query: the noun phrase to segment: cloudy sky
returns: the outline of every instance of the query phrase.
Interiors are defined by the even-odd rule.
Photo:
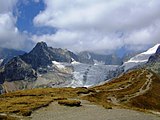
[[[41,41],[45,41],[49,46],[56,47],[66,48],[73,51],[77,52],[86,50],[93,51],[100,53],[107,53],[107,51],[124,50],[144,50],[160,42],[160,0],[0,0],[0,47],[15,48],[15,49],[30,50],[37,42]]]

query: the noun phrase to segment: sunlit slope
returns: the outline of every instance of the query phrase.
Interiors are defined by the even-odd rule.
[[[143,69],[139,69],[141,70],[135,70],[122,75],[119,77],[103,85],[92,88],[90,88],[96,92],[94,93],[84,97],[84,98],[94,102],[96,102],[105,106],[115,105],[118,106],[122,106],[133,107],[137,108],[153,110],[160,111],[160,103],[159,105],[160,99],[159,89],[160,87],[160,78],[154,73],[150,71]]]

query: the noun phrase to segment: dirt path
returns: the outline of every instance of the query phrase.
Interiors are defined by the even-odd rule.
[[[43,108],[39,110],[34,112],[31,117],[31,120],[160,120],[160,117],[159,117],[155,115],[138,112],[130,110],[122,109],[111,109],[109,110],[104,108],[100,106],[94,105],[86,101],[82,101],[82,106],[80,107],[71,107],[61,106],[56,103],[52,103],[49,107]]]
[[[139,91],[136,92],[132,94],[126,95],[122,98],[126,100],[128,100],[126,102],[133,98],[144,94],[145,93],[150,89],[152,83],[152,79],[150,78],[154,75],[151,73],[147,75],[146,74],[146,79],[147,77],[146,81],[139,90]],[[111,95],[113,96],[108,96],[107,99],[108,99],[115,105],[120,105],[119,101],[120,102],[120,100],[118,100],[115,96]],[[128,85],[123,88],[114,89],[111,91],[118,91],[124,89],[125,89],[130,86],[130,84]],[[139,78],[142,74],[143,76],[144,71],[139,75]]]
[[[144,84],[139,90],[139,91],[133,94],[129,95],[125,95],[125,97],[128,101],[129,100],[132,98],[142,95],[147,92],[150,88],[151,87],[152,79],[151,78],[153,74],[151,73],[148,75],[146,75],[147,78],[145,83]]]

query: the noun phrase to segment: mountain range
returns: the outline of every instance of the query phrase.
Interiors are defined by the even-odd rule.
[[[107,81],[115,77],[116,77],[124,72],[137,66],[142,66],[146,63],[152,61],[152,63],[159,60],[159,47],[158,49],[159,43],[145,52],[138,54],[131,58],[127,61],[123,63],[123,59],[118,57],[114,54],[110,55],[101,55],[90,52],[85,51],[78,54],[76,54],[70,51],[65,49],[48,47],[45,42],[38,42],[35,46],[29,53],[24,53],[22,56],[21,54],[11,59],[3,65],[1,66],[0,71],[0,77],[1,91],[11,91],[21,89],[27,89],[41,87],[82,87],[86,86],[87,87],[97,85]]]
[[[121,65],[123,63],[123,59],[119,57],[115,54],[104,55],[102,54],[98,54],[91,52],[86,51],[82,52],[78,53],[80,54],[77,54],[83,58],[89,59],[93,62],[90,63],[95,64],[111,65]]]
[[[1,100],[0,109],[0,113],[10,113],[25,116],[30,116],[33,111],[42,107],[48,106],[52,102],[64,100],[68,103],[73,104],[71,99],[90,102],[98,104],[103,106],[104,108],[118,110],[114,107],[131,109],[149,112],[156,114],[160,112],[160,103],[159,105],[160,97],[159,93],[160,83],[160,45],[158,44],[144,52],[137,54],[122,64],[116,65],[106,65],[104,61],[106,61],[105,56],[103,62],[102,55],[96,55],[93,53],[85,52],[78,55],[72,52],[65,49],[48,47],[46,43],[40,41],[30,52],[22,55],[19,55],[13,58],[8,62],[1,66],[0,71],[0,92],[5,94],[0,95]],[[82,102],[82,107],[84,104]]]

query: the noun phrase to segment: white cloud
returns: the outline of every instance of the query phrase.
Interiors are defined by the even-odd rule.
[[[142,47],[142,49],[147,46],[160,42],[159,38],[157,37],[157,33],[160,32],[160,27],[158,24],[160,20],[160,0],[141,0],[137,1],[125,0],[43,0],[47,6],[45,10],[35,17],[34,22],[36,26],[46,26],[55,27],[60,30],[54,35],[33,36],[34,41],[37,38],[45,41],[49,41],[50,45],[72,49],[76,51],[85,50],[95,50],[104,51],[108,49],[113,50],[120,47],[124,45],[132,47],[130,48]],[[122,32],[123,36],[120,36]]]
[[[0,30],[0,47],[10,48],[19,49],[26,48],[25,45],[25,38],[26,38],[25,34],[20,33],[15,25],[16,20],[13,16],[12,13],[8,13],[10,12],[4,14],[0,14],[0,27],[1,25]]]
[[[17,17],[13,16],[13,10],[15,6],[16,8],[16,2],[17,4],[18,0],[10,0],[4,1],[6,0],[1,0],[0,3],[0,47],[8,48],[19,49],[27,49],[28,47],[26,45],[27,40],[26,42],[28,36],[24,33],[19,32],[18,28],[16,26],[16,18]]]
[[[7,12],[12,11],[13,7],[15,7],[16,4],[18,0],[6,0],[8,1],[4,0],[0,0],[0,14],[5,13],[9,13]]]
[[[47,34],[40,36],[34,35],[32,38],[35,43],[37,43],[39,41],[44,41],[48,43],[50,45],[54,47],[66,48],[70,50],[79,52],[84,50],[95,51],[99,53],[106,53],[106,50],[114,50],[118,48],[120,46],[122,46],[122,43],[120,39],[114,38],[113,37],[111,38],[103,34],[98,32],[99,31],[94,31],[94,30],[86,32],[78,31],[60,30],[55,34],[51,34],[53,35],[48,34],[46,35]],[[114,45],[112,41],[112,39],[114,41]],[[106,47],[107,46],[109,47]]]

